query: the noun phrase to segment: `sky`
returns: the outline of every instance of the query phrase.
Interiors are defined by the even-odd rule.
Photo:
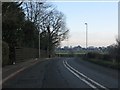
[[[62,42],[61,46],[75,46],[79,45],[83,47],[85,47],[86,43],[86,28],[85,23],[89,24],[88,25],[88,46],[93,46],[98,47],[107,46],[116,43],[116,39],[118,34],[118,3],[116,2],[81,2],[71,2],[67,1],[69,2],[52,2],[52,3],[57,9],[65,14],[66,18],[67,27],[68,27],[70,31],[69,34],[69,39]]]

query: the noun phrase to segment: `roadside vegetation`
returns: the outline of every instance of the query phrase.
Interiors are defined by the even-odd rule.
[[[94,51],[88,51],[90,50],[86,51],[88,50],[84,51],[82,49],[80,53],[80,51],[76,53],[75,51],[71,51],[67,52],[63,51],[65,52],[61,51],[63,52],[59,52],[59,49],[56,54],[56,55],[60,57],[77,57],[82,59],[83,60],[87,61],[100,65],[111,68],[116,69],[120,69],[120,41],[118,40],[116,40],[117,44],[112,45],[108,46],[104,51],[106,52]]]
[[[88,61],[96,64],[104,66],[110,68],[116,69],[120,69],[120,62],[115,58],[111,55],[110,54],[106,54],[94,53],[96,52],[92,53],[94,52],[90,52],[86,54],[85,53],[82,57],[82,60]]]
[[[48,57],[54,56],[54,50],[60,43],[62,41],[66,38],[69,31],[67,27],[66,26],[66,22],[65,15],[61,12],[57,10],[54,6],[48,2],[42,1],[44,2],[24,2],[18,1],[20,2],[2,2],[2,37],[3,45],[2,52],[3,50],[2,57],[3,55],[2,64],[4,65],[9,64],[7,63],[12,64],[15,60],[15,48],[17,47],[32,48],[39,49],[39,33],[40,35],[40,49],[44,51],[47,58]]]

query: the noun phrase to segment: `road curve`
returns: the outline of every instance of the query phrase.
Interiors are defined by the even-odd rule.
[[[97,65],[94,64],[89,62],[84,61],[80,59],[74,58],[56,58],[42,62],[40,62],[26,69],[15,76],[11,78],[4,83],[2,84],[3,88],[89,88],[93,89],[98,90],[101,88],[103,88],[103,90],[109,90],[109,88],[118,88],[118,71],[116,70],[111,69],[107,68]]]

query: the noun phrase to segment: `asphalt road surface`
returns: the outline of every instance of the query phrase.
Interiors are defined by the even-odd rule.
[[[55,58],[53,59],[47,60],[43,62],[40,62],[26,69],[15,76],[6,81],[3,85],[3,88],[89,88],[97,90],[103,88],[103,90],[108,90],[111,88],[118,88],[118,71],[100,66],[92,63],[88,62],[75,58]]]

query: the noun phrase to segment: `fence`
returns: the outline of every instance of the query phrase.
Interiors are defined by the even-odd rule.
[[[27,60],[34,58],[38,58],[39,56],[39,50],[34,48],[30,48],[20,47],[16,47],[15,50],[15,58],[16,62],[19,62]],[[47,52],[44,50],[40,50],[40,57],[42,58],[47,57]]]
[[[17,47],[16,49],[15,47],[15,52],[16,56],[15,54],[16,57],[15,58],[16,62],[20,62],[26,60],[28,60],[32,58],[38,58],[39,53],[38,50],[39,49],[31,48],[27,48],[21,47]]]

